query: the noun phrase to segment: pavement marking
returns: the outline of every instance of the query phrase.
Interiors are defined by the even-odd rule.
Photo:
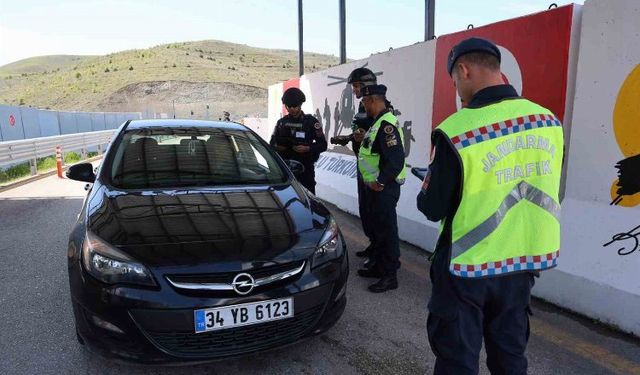
[[[621,374],[636,375],[640,375],[640,365],[596,345],[592,344],[540,319],[533,317],[531,319],[531,333],[548,341],[594,363],[599,365],[613,372]]]

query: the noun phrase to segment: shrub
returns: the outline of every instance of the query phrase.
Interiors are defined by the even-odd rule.
[[[81,156],[75,152],[71,151],[73,152],[69,152],[64,155],[64,160],[65,164],[69,164],[77,162],[81,160]]]
[[[37,170],[40,171],[44,171],[52,169],[56,167],[56,160],[54,156],[48,156],[50,157],[41,158],[37,159]]]
[[[75,75],[76,80],[77,79],[80,79],[81,77],[81,73],[79,72],[78,71]]]
[[[176,68],[177,67],[175,63],[171,66],[174,68]]]
[[[17,165],[8,168],[4,170],[0,170],[0,183],[2,183],[22,177],[30,175],[30,166],[28,162],[25,163],[21,163]]]
[[[107,67],[108,68],[105,68],[104,72],[107,73],[111,72],[109,71],[111,70]]]
[[[133,66],[130,66],[129,69],[130,71],[134,70]]]

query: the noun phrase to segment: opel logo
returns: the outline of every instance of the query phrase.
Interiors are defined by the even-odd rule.
[[[254,278],[250,275],[246,273],[241,273],[236,275],[232,282],[232,287],[238,294],[243,295],[249,294],[253,290],[255,286],[255,282]]]

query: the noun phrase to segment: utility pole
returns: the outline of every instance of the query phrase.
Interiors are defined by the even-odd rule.
[[[304,75],[304,71],[303,40],[303,7],[302,0],[298,0],[298,26],[299,48],[299,76]]]
[[[346,0],[339,0],[339,14],[340,20],[339,18],[340,32],[340,64],[345,64],[347,60],[346,51]]]
[[[435,38],[434,31],[434,24],[435,8],[435,4],[436,0],[425,0],[425,41],[431,40]]]

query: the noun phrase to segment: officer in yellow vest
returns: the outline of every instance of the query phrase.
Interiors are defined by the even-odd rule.
[[[387,88],[383,85],[370,85],[362,88],[363,103],[368,117],[373,118],[373,125],[366,131],[358,153],[358,168],[366,188],[364,194],[364,204],[371,208],[368,215],[372,227],[374,264],[367,268],[359,270],[358,274],[362,277],[379,278],[377,282],[369,286],[370,292],[379,293],[398,288],[398,284],[396,276],[397,270],[400,266],[399,255],[400,257],[396,209],[400,194],[400,187],[404,183],[406,175],[403,134],[396,118],[387,108],[386,95]]]
[[[436,357],[435,374],[477,374],[479,370],[479,355],[484,337],[488,367],[492,374],[527,374],[526,347],[529,335],[528,316],[531,290],[537,272],[556,266],[560,244],[560,213],[559,192],[563,155],[563,134],[561,122],[548,110],[519,96],[513,87],[504,83],[500,68],[501,52],[492,42],[478,38],[470,38],[453,47],[448,60],[448,71],[465,106],[441,123],[432,134],[432,142],[435,146],[434,157],[417,200],[418,209],[433,221],[441,221],[441,232],[432,260],[430,276],[433,285],[427,327],[430,344]]]

